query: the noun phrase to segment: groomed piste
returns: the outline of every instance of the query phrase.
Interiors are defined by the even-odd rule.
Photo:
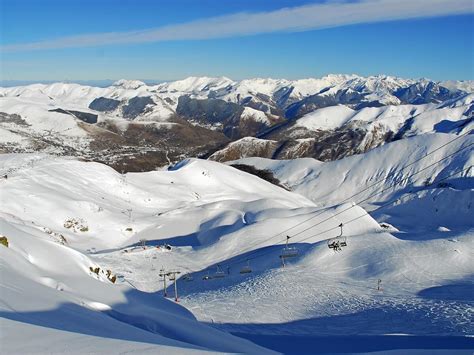
[[[157,353],[217,351],[248,353],[313,351],[326,352],[445,349],[462,353],[473,347],[474,228],[473,223],[473,135],[430,134],[394,142],[366,153],[327,163],[309,159],[282,161],[244,159],[237,162],[271,171],[287,190],[227,165],[211,161],[188,159],[161,171],[121,174],[106,165],[39,154],[7,154],[0,156],[1,181],[0,234],[8,239],[8,247],[1,246],[1,344],[5,353],[29,353],[36,352],[73,353],[100,352],[111,347],[121,352]],[[174,281],[168,277],[165,290],[161,273],[177,271],[178,302],[174,302]],[[346,243],[342,248],[327,248],[333,240]]]

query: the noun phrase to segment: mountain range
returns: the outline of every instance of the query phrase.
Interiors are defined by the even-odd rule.
[[[0,88],[0,270],[1,349],[8,354],[51,353],[168,353],[173,354],[215,352],[255,354],[278,353],[349,353],[362,352],[430,353],[437,347],[444,353],[462,353],[473,348],[474,236],[472,213],[474,198],[473,83],[332,75],[319,79],[291,80],[255,79],[236,82],[226,78],[193,78],[155,85],[123,79],[106,88],[62,83]]]
[[[425,133],[460,133],[472,129],[474,81],[453,81],[437,82],[426,79],[405,79],[387,76],[328,75],[324,77],[298,80],[274,79],[250,79],[235,81],[228,78],[191,77],[178,81],[149,85],[137,80],[120,80],[108,87],[95,87],[69,83],[37,84],[0,89],[0,153],[41,152],[79,157],[83,159],[102,162],[122,171],[138,171],[151,170],[177,162],[188,157],[201,157],[224,161],[255,156],[276,159],[312,157],[325,162],[364,152],[388,142]]]

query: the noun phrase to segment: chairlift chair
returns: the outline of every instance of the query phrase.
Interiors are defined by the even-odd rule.
[[[251,266],[250,268],[249,260],[247,260],[247,264],[241,268],[243,269],[240,270],[240,274],[244,274],[251,273],[252,271]]]
[[[343,225],[342,223],[339,225],[340,229],[340,234],[336,237],[328,240],[327,243],[328,247],[336,252],[342,250],[342,247],[346,247],[347,245],[347,240],[346,236],[343,236]]]
[[[289,258],[298,256],[298,252],[299,253],[297,248],[293,246],[294,247],[290,247],[288,244],[290,238],[291,237],[287,236],[286,243],[285,247],[283,248],[281,253],[280,258]]]
[[[183,280],[189,282],[194,280],[193,276],[189,273],[188,273],[183,276]]]
[[[216,272],[215,272],[213,277],[216,278],[224,278],[225,276],[224,270],[223,272],[218,264],[217,266],[217,268]]]

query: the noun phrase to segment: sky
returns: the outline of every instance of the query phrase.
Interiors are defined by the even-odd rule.
[[[42,81],[139,79],[151,81],[175,80],[190,76],[225,76],[236,80],[254,77],[268,77],[292,79],[322,76],[331,73],[370,75],[384,74],[412,78],[426,77],[436,80],[474,80],[474,6],[471,0],[196,0],[0,0],[0,80]]]

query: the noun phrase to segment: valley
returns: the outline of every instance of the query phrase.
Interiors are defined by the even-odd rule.
[[[2,317],[8,321],[4,340],[20,333],[29,335],[32,344],[40,344],[46,328],[50,339],[58,339],[58,344],[69,342],[65,331],[82,334],[96,350],[117,337],[123,350],[130,346],[129,341],[147,344],[146,351],[177,349],[262,353],[257,344],[276,351],[303,352],[311,347],[316,352],[346,351],[345,342],[357,344],[358,351],[443,348],[461,352],[472,347],[472,265],[473,135],[434,134],[405,139],[333,162],[320,162],[310,158],[282,161],[250,157],[225,164],[190,158],[160,171],[121,174],[106,165],[38,153],[1,155],[0,169],[9,176],[1,180],[2,200],[0,233],[8,238],[8,248],[2,247]],[[271,173],[285,189],[232,166],[240,164]],[[159,273],[177,271],[178,304],[174,304],[174,281],[170,278],[166,287],[168,299],[163,297],[163,279]],[[287,234],[298,255],[281,262]],[[327,246],[340,233],[348,245],[336,252]],[[6,351],[28,352],[29,346],[6,340]],[[83,342],[70,345],[78,352],[88,351]],[[101,325],[99,334],[92,330],[91,321]],[[31,293],[36,295],[34,304],[28,301]],[[404,150],[412,152],[407,162]],[[419,339],[410,343],[406,335]],[[251,272],[241,273],[247,267]]]
[[[4,153],[21,152],[43,152],[51,154],[73,156],[90,161],[105,163],[119,171],[148,171],[168,165],[189,157],[204,157],[221,162],[255,156],[274,159],[292,159],[310,157],[322,161],[330,161],[365,152],[389,142],[424,133],[463,133],[473,128],[472,82],[434,82],[426,79],[414,80],[384,76],[362,77],[354,75],[329,75],[318,79],[289,80],[279,79],[250,79],[236,81],[223,77],[191,77],[178,81],[151,85],[135,80],[120,80],[108,87],[93,87],[70,83],[38,84],[0,89],[0,151]]]

